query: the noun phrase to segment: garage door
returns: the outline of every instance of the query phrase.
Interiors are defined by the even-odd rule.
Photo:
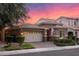
[[[25,41],[23,42],[38,42],[42,41],[43,36],[41,32],[29,32],[25,33],[24,37],[25,35]]]

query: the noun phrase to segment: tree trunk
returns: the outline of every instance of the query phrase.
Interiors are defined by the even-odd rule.
[[[0,31],[2,32],[1,35],[1,41],[3,41],[4,43],[5,39],[5,29],[4,28]]]

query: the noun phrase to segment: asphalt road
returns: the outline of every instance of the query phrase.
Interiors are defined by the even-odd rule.
[[[41,52],[29,53],[22,54],[14,55],[8,55],[11,56],[79,56],[79,48],[74,48],[76,49],[67,49],[63,50],[51,51]]]

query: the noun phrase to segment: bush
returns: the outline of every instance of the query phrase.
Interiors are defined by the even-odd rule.
[[[10,43],[13,42],[13,36],[9,36],[11,35],[5,37],[5,39],[6,43]]]
[[[56,44],[58,46],[64,46],[75,45],[75,41],[70,39],[60,39],[58,40],[54,40],[54,44]]]
[[[24,41],[24,37],[20,36],[14,36],[8,35],[7,37],[6,35],[5,41],[8,43],[13,43],[14,42],[15,43],[16,42],[20,44],[21,45]]]
[[[76,38],[76,36],[68,36],[68,40],[69,39],[75,40]]]
[[[20,36],[18,36],[17,35],[16,40],[21,46],[24,41],[24,37]]]
[[[79,38],[75,38],[78,40],[76,40],[78,45],[79,43]]]
[[[74,36],[72,36],[72,40],[75,40],[77,38]]]

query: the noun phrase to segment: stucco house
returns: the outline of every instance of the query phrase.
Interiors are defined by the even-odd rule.
[[[77,37],[78,39],[79,37],[79,18],[66,17],[62,17],[64,16],[60,17],[56,20],[58,23],[62,23],[64,28],[66,28],[66,33],[64,34],[68,36],[68,33],[70,33]]]
[[[21,33],[20,34],[25,37],[24,43],[25,42],[42,42],[45,41],[43,42],[47,41],[51,41],[52,39],[50,38],[56,37],[60,38],[61,37],[65,38],[68,37],[69,32],[70,33],[77,37],[78,39],[79,37],[79,18],[75,18],[65,17],[59,17],[59,18],[55,20],[46,18],[42,18],[37,21],[36,24],[28,24],[20,25],[19,30],[21,30]]]
[[[24,37],[25,35],[25,41],[23,42],[40,42],[45,41],[43,42],[47,41],[51,41],[52,39],[51,38],[55,37],[53,36],[58,37],[56,36],[60,37],[60,33],[59,35],[60,31],[59,33],[58,30],[55,29],[57,29],[61,30],[62,29],[58,27],[63,26],[63,24],[57,22],[57,21],[51,19],[43,18],[42,18],[38,20],[36,24],[32,25],[34,24],[26,24],[21,26],[22,30],[22,33],[21,33]],[[64,28],[63,31],[65,31]],[[61,33],[61,35],[62,35],[62,34]]]
[[[25,38],[25,42],[34,42],[47,41],[51,41],[52,39],[50,38],[56,37],[60,37],[58,38],[63,37],[64,38],[68,37],[69,32],[70,33],[77,37],[78,39],[79,37],[79,19],[77,18],[63,17],[59,17],[59,18],[55,20],[46,18],[43,18],[39,19],[35,25],[30,25],[30,26],[26,24],[24,27],[24,25],[22,26],[27,29],[24,31],[24,29],[22,33],[24,33]]]

